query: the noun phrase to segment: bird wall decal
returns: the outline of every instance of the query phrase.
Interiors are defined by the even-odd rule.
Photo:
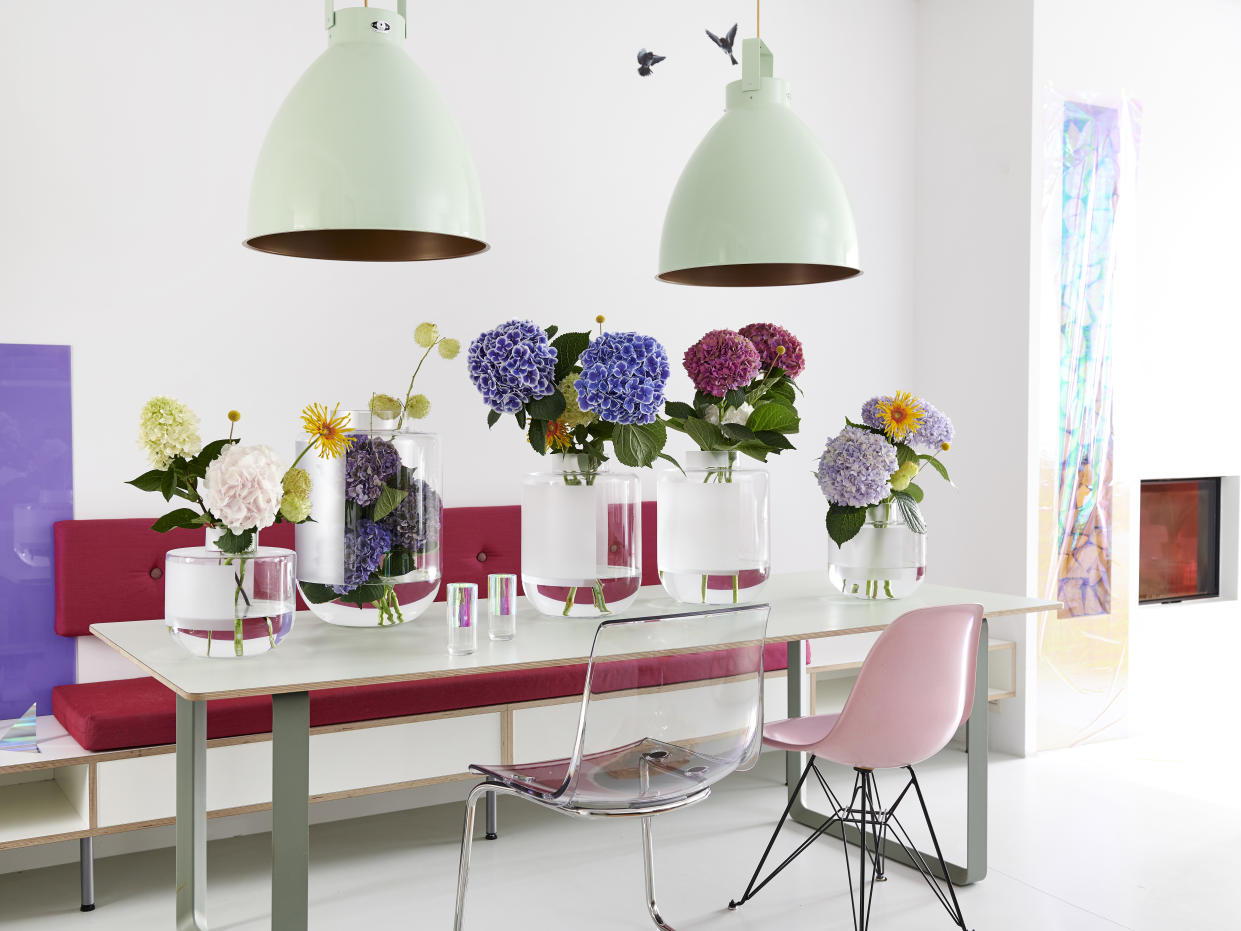
[[[738,63],[733,53],[734,44],[738,28],[738,24],[734,24],[728,32],[722,37],[717,36],[707,29],[705,34],[725,53],[729,56],[732,65],[737,65]]]
[[[642,76],[650,76],[653,72],[652,70],[654,65],[665,60],[666,56],[661,56],[642,48],[637,55],[637,60],[639,64],[638,73]]]

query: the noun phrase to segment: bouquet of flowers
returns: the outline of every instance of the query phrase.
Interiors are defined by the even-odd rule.
[[[494,426],[504,414],[512,414],[519,427],[526,430],[531,447],[542,456],[550,451],[585,456],[587,481],[607,459],[606,444],[611,442],[616,459],[629,466],[646,467],[657,458],[671,459],[662,452],[667,440],[667,428],[658,416],[670,370],[665,348],[655,338],[634,332],[603,332],[604,317],[598,316],[600,331],[592,340],[590,332],[559,332],[555,325],[543,330],[531,321],[512,320],[479,335],[469,346],[467,358],[470,379],[490,409],[487,425]]]
[[[730,467],[738,451],[764,462],[767,456],[795,448],[787,436],[798,432],[800,421],[795,405],[797,388],[794,380],[806,368],[802,343],[785,328],[769,323],[754,323],[735,331],[724,329],[711,330],[684,353],[683,364],[696,389],[693,404],[671,401],[665,406],[668,426],[688,435],[701,450],[727,452]],[[720,480],[728,480],[729,470],[719,473]]]
[[[860,423],[846,419],[846,427],[828,442],[818,466],[817,477],[821,489],[829,504],[826,520],[827,531],[836,545],[842,545],[857,535],[865,523],[867,509],[882,505],[884,519],[889,519],[892,505],[896,505],[910,531],[923,534],[927,530],[919,508],[925,492],[914,480],[928,465],[950,482],[947,470],[936,454],[949,449],[955,433],[951,420],[931,404],[904,391],[892,395],[872,398],[863,405]]]
[[[439,547],[443,503],[429,476],[418,474],[417,465],[405,465],[397,436],[407,420],[426,418],[432,404],[425,394],[414,393],[416,379],[432,350],[448,361],[459,355],[460,341],[441,336],[435,323],[423,321],[415,330],[414,340],[424,350],[413,372],[403,400],[388,394],[373,392],[368,406],[369,424],[352,424],[355,436],[345,455],[344,583],[326,584],[303,580],[299,582],[304,599],[313,606],[335,601],[358,609],[373,605],[378,612],[378,626],[396,625],[405,621],[396,586],[409,582],[423,569],[427,554]]]

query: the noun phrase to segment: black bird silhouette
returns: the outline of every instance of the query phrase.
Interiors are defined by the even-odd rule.
[[[640,75],[645,77],[651,75],[653,66],[658,63],[664,61],[666,56],[661,56],[642,48],[637,55],[637,60],[640,66],[637,70]]]
[[[735,23],[723,38],[719,37],[714,34],[709,30],[705,30],[707,35],[722,51],[729,55],[731,63],[734,65],[739,64],[733,54],[733,48],[738,27]]]

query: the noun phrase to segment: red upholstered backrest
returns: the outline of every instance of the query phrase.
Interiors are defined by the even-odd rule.
[[[151,519],[65,520],[54,524],[55,630],[63,636],[86,636],[93,622],[156,619],[164,616],[163,558],[169,549],[202,544],[203,531],[174,530],[162,535],[150,529]],[[444,517],[443,577],[445,581],[474,581],[485,591],[488,573],[520,573],[520,506],[508,506],[445,508]],[[655,502],[644,502],[642,520],[643,584],[658,584]],[[262,545],[294,547],[294,526],[280,523],[261,532]]]

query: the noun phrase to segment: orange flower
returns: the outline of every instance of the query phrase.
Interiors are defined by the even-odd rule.
[[[573,443],[567,425],[557,419],[548,423],[546,434],[546,443],[548,448],[562,452],[572,449]]]
[[[899,391],[891,398],[884,398],[878,403],[879,418],[888,437],[894,441],[900,442],[917,430],[925,417],[925,410],[921,402],[909,392]]]

